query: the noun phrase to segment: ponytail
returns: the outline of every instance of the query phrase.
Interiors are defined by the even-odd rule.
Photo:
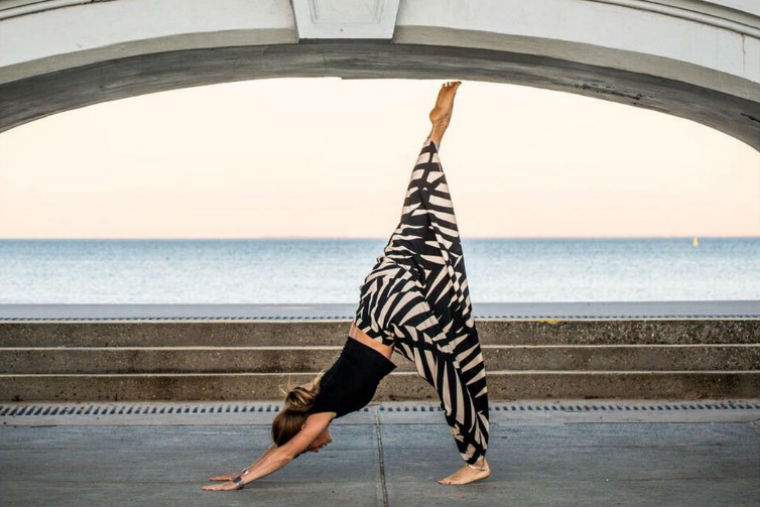
[[[299,432],[308,415],[309,409],[310,410],[319,391],[321,378],[324,372],[324,370],[317,374],[311,385],[306,387],[302,385],[291,386],[289,382],[286,389],[279,388],[285,395],[283,409],[274,419],[272,425],[272,439],[275,445],[279,446],[283,445]]]

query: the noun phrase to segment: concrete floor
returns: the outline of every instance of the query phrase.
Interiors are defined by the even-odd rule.
[[[349,505],[354,506],[549,505],[760,506],[760,400],[751,400],[753,405],[710,406],[709,402],[684,402],[679,408],[669,402],[613,401],[585,401],[492,403],[488,458],[494,474],[487,480],[464,486],[443,486],[434,482],[462,464],[442,415],[433,405],[422,403],[372,403],[367,410],[336,419],[331,428],[334,442],[317,453],[305,453],[288,467],[252,483],[240,492],[202,492],[207,476],[238,470],[256,459],[268,443],[269,422],[276,413],[260,409],[247,412],[188,413],[187,407],[211,407],[215,404],[151,404],[156,407],[182,406],[184,414],[36,415],[0,416],[0,488],[3,506],[56,505],[285,505],[292,506]],[[88,404],[88,406],[144,406],[148,404]]]

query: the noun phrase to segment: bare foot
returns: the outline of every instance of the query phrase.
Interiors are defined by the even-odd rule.
[[[466,464],[461,468],[449,476],[437,481],[439,484],[456,485],[461,485],[484,479],[491,475],[490,467],[485,460],[484,457],[481,463],[477,463],[473,466],[482,467],[484,469],[475,469],[470,467]]]
[[[447,82],[442,85],[437,98],[436,103],[429,115],[430,120],[433,125],[431,132],[430,137],[436,144],[440,144],[440,141],[449,123],[452,114],[454,98],[458,87],[462,81],[455,81],[453,82]]]
[[[453,82],[447,82],[442,85],[437,98],[436,103],[429,115],[430,121],[435,125],[436,123],[449,121],[453,110],[453,102],[456,91],[461,82],[462,81],[455,81]]]

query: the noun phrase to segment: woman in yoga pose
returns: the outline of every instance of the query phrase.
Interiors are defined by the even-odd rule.
[[[345,344],[336,363],[307,384],[296,386],[287,393],[283,409],[274,419],[272,429],[273,444],[254,464],[238,473],[211,477],[222,484],[203,486],[204,490],[233,490],[282,468],[303,452],[316,452],[332,441],[328,428],[332,419],[362,408],[372,400],[379,382],[397,366],[390,359],[394,350],[415,364],[418,374],[436,389],[451,433],[465,466],[438,482],[442,484],[465,484],[490,476],[490,469],[485,459],[489,432],[489,412],[485,367],[473,318],[462,250],[455,216],[445,176],[438,155],[438,147],[451,118],[454,97],[460,81],[444,83],[430,116],[432,127],[415,164],[405,196],[400,222],[360,288],[360,301]]]

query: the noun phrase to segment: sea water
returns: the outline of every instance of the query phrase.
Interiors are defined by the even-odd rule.
[[[0,240],[0,304],[13,303],[162,303],[213,304],[236,303],[356,303],[360,285],[385,245],[386,240],[356,239],[272,240]],[[760,299],[760,238],[702,238],[696,248],[690,238],[654,239],[474,239],[462,241],[472,302],[648,301]]]

